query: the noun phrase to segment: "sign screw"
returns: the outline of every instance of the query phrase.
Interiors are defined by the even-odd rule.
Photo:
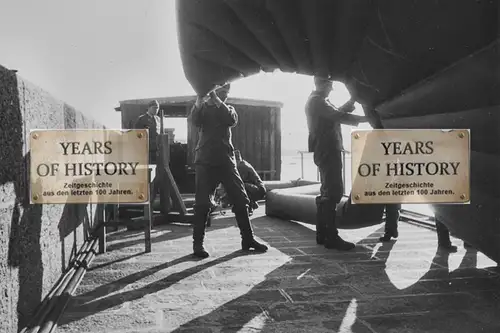
[[[354,136],[355,139],[359,139],[360,137],[361,136],[357,133],[355,133]]]
[[[139,194],[138,198],[140,199],[138,200],[144,200],[145,197],[144,194],[140,193],[142,194]]]
[[[361,198],[360,197],[359,195],[355,195],[354,199],[357,201]]]
[[[137,132],[137,136],[139,139],[143,138],[143,134],[144,133],[140,132],[138,134]]]
[[[36,201],[39,199],[39,196],[36,194],[33,195],[33,200]]]
[[[463,132],[461,132],[458,134],[459,138],[464,138],[465,136]]]
[[[32,136],[34,140],[35,138],[35,140],[39,138],[37,137],[39,137],[37,133],[34,133]]]
[[[466,198],[465,194],[461,194],[460,197],[460,199],[464,200]]]

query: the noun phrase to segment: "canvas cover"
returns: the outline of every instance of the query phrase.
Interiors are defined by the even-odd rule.
[[[435,206],[436,212],[455,235],[470,242],[499,263],[500,257],[500,80],[499,0],[177,0],[177,12],[180,50],[186,77],[198,94],[205,94],[216,86],[264,71],[278,70],[309,75],[327,75],[334,79],[345,83],[352,96],[363,105],[373,128],[471,128],[471,204],[466,206],[448,205]]]

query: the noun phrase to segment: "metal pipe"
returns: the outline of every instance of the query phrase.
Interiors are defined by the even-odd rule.
[[[87,269],[90,264],[96,253],[98,242],[98,238],[94,238],[91,242],[90,248],[87,252],[84,259],[79,263],[79,265],[71,279],[57,299],[58,302],[49,315],[42,328],[37,333],[49,333],[54,331],[57,327],[57,323],[64,311],[72,295],[78,286],[82,279]]]
[[[92,258],[95,253],[95,247],[98,243],[98,239],[97,235],[100,228],[104,227],[104,225],[101,221],[90,233],[92,238],[85,241],[82,245],[79,253],[69,268],[53,289],[47,296],[40,306],[31,324],[30,324],[20,332],[23,333],[39,333],[41,328],[45,326],[46,319],[57,304],[65,290],[67,290],[78,273],[78,270],[82,267],[88,267]]]
[[[39,320],[44,317],[42,315],[46,311],[46,307],[50,300],[57,291],[66,281],[68,276],[68,272],[73,268],[71,266],[60,279],[56,283],[52,289],[42,302],[38,307],[32,319],[30,324],[22,329],[20,333],[27,333],[32,323],[39,324]],[[81,256],[82,256],[83,252],[87,250],[89,243],[84,242],[79,249],[78,254],[76,260]]]
[[[299,152],[301,155],[301,179],[304,179],[304,165],[303,156],[303,152]]]
[[[87,252],[90,248],[91,243],[87,240],[82,246],[82,250],[75,259],[69,268],[60,280],[60,283],[57,284],[57,288],[54,288],[52,292],[48,296],[45,301],[44,305],[40,307],[40,311],[34,319],[32,324],[28,325],[23,332],[30,333],[34,333],[38,332],[45,319],[55,305],[57,299],[64,289],[66,288],[76,271],[76,268],[79,262],[84,259]]]

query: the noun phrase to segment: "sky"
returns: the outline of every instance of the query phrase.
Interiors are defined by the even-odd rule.
[[[121,128],[120,113],[114,110],[122,100],[187,95],[194,95],[194,91],[184,75],[177,42],[175,0],[0,0],[0,66],[18,70],[19,76],[51,93],[56,98],[65,102],[110,128]],[[233,97],[271,100],[285,103],[282,112],[282,151],[305,151],[307,147],[307,131],[304,107],[308,96],[314,87],[312,77],[278,72],[247,77],[233,83],[231,93]],[[349,99],[349,94],[343,84],[335,83],[330,99],[338,107]],[[176,127],[176,140],[182,141],[187,132],[185,123],[179,122]],[[344,147],[349,150],[351,126],[343,126]],[[354,114],[363,114],[361,106],[357,104]],[[357,127],[369,129],[369,124],[365,123]]]
[[[175,0],[87,0],[83,1],[69,0],[0,0],[0,65],[18,70],[18,75],[43,89],[110,128],[120,128],[120,113],[114,110],[121,100],[186,95],[193,95],[194,91],[184,75],[177,42]],[[302,150],[306,150],[307,132],[305,125],[304,104],[313,87],[312,77],[277,72],[270,74],[261,74],[234,82],[231,93],[232,97],[263,99],[283,102],[282,118],[283,148],[292,147]],[[348,91],[340,83],[330,99],[338,106],[349,99]],[[176,131],[176,139],[184,137],[186,133],[180,127]],[[347,128],[343,130],[347,136],[351,128]]]

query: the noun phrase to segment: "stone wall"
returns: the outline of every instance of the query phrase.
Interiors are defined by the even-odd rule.
[[[25,326],[40,303],[50,291],[81,246],[94,222],[95,205],[31,205],[29,199],[29,164],[30,156],[28,135],[31,129],[103,128],[104,127],[63,102],[58,100],[40,88],[28,82],[9,70],[0,66],[0,294],[0,332],[17,332]]]

